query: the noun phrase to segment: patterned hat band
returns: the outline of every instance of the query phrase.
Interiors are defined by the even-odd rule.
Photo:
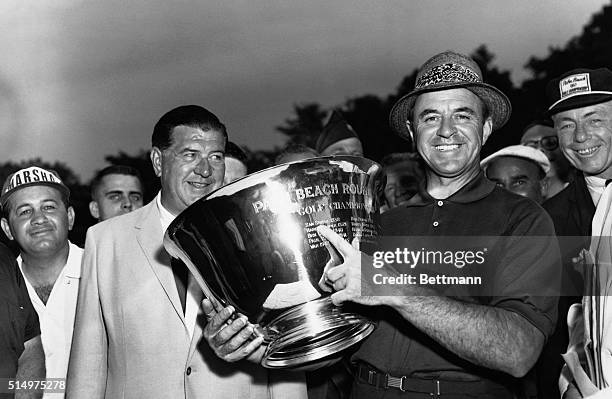
[[[480,76],[472,70],[462,65],[453,63],[446,63],[433,67],[422,74],[417,80],[415,86],[415,90],[434,85],[435,86],[448,83],[461,83],[474,82],[479,83],[483,81]]]

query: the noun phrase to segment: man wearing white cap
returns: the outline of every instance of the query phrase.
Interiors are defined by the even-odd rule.
[[[390,117],[391,127],[400,135],[413,138],[418,152],[426,164],[426,180],[417,197],[406,205],[389,210],[381,216],[382,234],[395,237],[394,243],[387,241],[384,266],[375,269],[375,278],[367,278],[375,266],[374,257],[359,252],[337,234],[324,226],[317,229],[342,255],[344,262],[327,270],[322,280],[327,288],[336,291],[332,296],[334,303],[354,302],[373,307],[373,316],[378,319],[378,327],[363,343],[352,359],[356,364],[356,378],[352,393],[352,398],[514,398],[519,395],[520,379],[532,367],[553,327],[556,319],[556,299],[547,297],[557,284],[559,254],[556,239],[539,240],[535,236],[553,236],[552,222],[542,209],[532,201],[503,190],[487,179],[480,168],[480,150],[490,134],[508,120],[511,110],[508,98],[497,89],[483,82],[481,71],[474,61],[463,55],[448,51],[432,57],[419,69],[414,90],[399,100],[392,109]],[[396,283],[416,269],[416,276],[431,269],[422,262],[412,268],[393,254],[409,252],[414,256],[429,253],[421,244],[434,246],[446,239],[451,254],[465,254],[465,243],[477,236],[483,239],[483,268],[451,263],[437,272],[481,271],[488,276],[482,285],[449,284],[441,286],[424,284]],[[391,283],[381,288],[376,282],[386,279]]]
[[[9,238],[16,241],[20,249],[20,254],[17,260],[25,281],[31,301],[39,317],[42,343],[44,347],[47,378],[66,378],[77,299],[81,268],[82,249],[69,242],[68,233],[72,228],[75,216],[73,208],[69,204],[69,190],[55,172],[34,166],[20,170],[10,175],[4,183],[0,197],[3,215],[1,222],[2,229]],[[53,397],[63,397],[63,393],[48,393]]]
[[[502,149],[487,157],[481,162],[481,166],[489,180],[511,192],[529,198],[540,204],[546,196],[547,188],[547,184],[546,175],[550,169],[550,163],[542,151],[522,145],[513,145]]]
[[[612,311],[606,305],[612,292],[607,289],[611,281],[607,276],[612,259],[609,249],[612,232],[612,220],[609,213],[612,208],[612,187],[608,184],[612,176],[612,71],[606,68],[593,69],[574,69],[550,81],[546,90],[549,103],[548,113],[552,118],[562,151],[573,166],[582,173],[576,180],[585,179],[587,194],[572,184],[551,201],[550,207],[555,213],[557,230],[580,225],[585,232],[584,243],[589,251],[581,254],[588,260],[581,270],[585,277],[584,295],[581,305],[573,305],[567,317],[570,338],[568,351],[564,358],[572,376],[564,371],[560,383],[561,392],[565,391],[573,376],[583,397],[609,397],[612,391]],[[588,378],[578,363],[577,353],[584,353],[588,362]],[[592,224],[587,218],[593,215]],[[596,211],[592,214],[593,205]]]

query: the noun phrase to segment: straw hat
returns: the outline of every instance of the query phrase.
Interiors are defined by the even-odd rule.
[[[391,111],[389,119],[392,130],[404,138],[409,139],[410,136],[406,124],[417,97],[422,93],[458,88],[464,88],[471,91],[481,99],[486,106],[492,119],[494,130],[501,128],[509,119],[511,112],[511,104],[506,95],[496,88],[483,82],[482,73],[476,62],[467,56],[450,51],[446,51],[432,57],[422,65],[417,75],[414,90],[397,101]]]

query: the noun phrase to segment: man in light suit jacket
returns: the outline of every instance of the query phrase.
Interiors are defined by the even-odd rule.
[[[151,158],[156,175],[160,177],[162,189],[152,202],[140,209],[95,225],[88,231],[67,384],[67,398],[119,398],[266,398],[277,397],[306,398],[306,389],[302,373],[271,372],[258,365],[262,339],[250,340],[254,327],[242,316],[230,323],[225,323],[234,310],[229,307],[216,312],[206,299],[201,310],[202,293],[183,265],[172,261],[162,245],[164,232],[175,216],[194,202],[220,186],[224,176],[224,151],[227,138],[225,127],[216,116],[200,106],[181,106],[165,114],[156,125],[153,133]]]

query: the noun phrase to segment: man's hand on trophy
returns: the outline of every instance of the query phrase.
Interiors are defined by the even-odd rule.
[[[354,247],[350,244],[339,235],[326,226],[322,225],[317,227],[317,232],[331,243],[331,244],[340,254],[344,261],[340,265],[328,267],[327,265],[319,285],[324,291],[330,292],[329,286],[336,292],[330,296],[334,304],[339,305],[346,301],[349,301],[366,305],[375,305],[379,304],[376,297],[362,296],[362,289],[361,266],[362,262],[369,262],[371,265],[371,257],[359,251],[358,240],[354,240]]]
[[[210,299],[204,299],[202,302],[203,311],[207,319],[207,323],[203,330],[204,337],[209,345],[218,357],[229,362],[234,362],[245,359],[258,363],[260,363],[266,348],[262,345],[264,336],[257,335],[253,326],[244,315],[237,313],[232,306],[223,307],[215,301],[215,305]]]
[[[334,267],[339,265],[343,263],[343,259],[340,254],[328,240],[323,240],[325,246],[330,256],[329,260],[326,264],[324,268],[323,273],[319,282],[319,285],[322,290],[326,292],[333,292],[335,289],[333,285],[335,283],[327,278],[327,271]],[[358,244],[358,240],[354,240],[357,244],[356,249],[359,249]]]

